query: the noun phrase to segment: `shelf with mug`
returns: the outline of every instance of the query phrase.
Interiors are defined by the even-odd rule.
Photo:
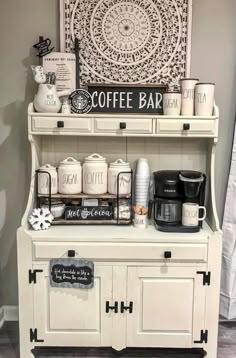
[[[47,198],[51,197],[51,199],[94,199],[112,199],[116,200],[117,198],[117,195],[109,194],[110,193],[100,194],[86,194],[82,193],[78,194],[63,194],[57,193],[59,194],[51,194],[51,196],[48,194],[38,194],[38,197],[41,198]],[[119,194],[118,198],[119,197],[121,199],[127,199],[131,198],[131,194]]]

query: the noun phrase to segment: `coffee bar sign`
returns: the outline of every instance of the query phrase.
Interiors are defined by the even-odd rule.
[[[153,113],[163,115],[163,94],[167,91],[167,87],[163,85],[147,85],[143,86],[115,85],[88,85],[88,91],[91,95],[92,99],[92,108],[91,112],[96,113],[131,113],[135,114],[144,113]]]

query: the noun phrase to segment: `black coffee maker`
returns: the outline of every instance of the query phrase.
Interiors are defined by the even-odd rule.
[[[182,226],[182,205],[186,202],[196,203],[203,207],[205,200],[206,177],[203,173],[195,171],[181,171],[165,170],[154,172],[154,199],[151,204],[154,208],[154,220],[156,228],[160,231],[167,232],[198,232],[202,226],[202,222],[199,221],[198,226],[190,227]]]

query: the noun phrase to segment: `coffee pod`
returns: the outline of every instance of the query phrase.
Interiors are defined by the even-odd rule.
[[[195,88],[196,84],[200,81],[197,79],[189,79],[185,78],[187,79],[183,79],[180,81],[181,89],[181,94],[182,98],[181,107],[181,115],[188,116],[193,116],[194,114],[194,98]]]
[[[179,92],[168,92],[163,94],[163,109],[164,115],[171,116],[179,116],[181,111],[181,93]]]
[[[196,85],[195,92],[195,112],[196,116],[212,116],[213,114],[214,103],[215,93],[215,84],[213,83],[199,83]]]

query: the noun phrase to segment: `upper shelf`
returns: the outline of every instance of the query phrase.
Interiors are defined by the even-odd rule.
[[[171,116],[150,115],[110,114],[93,114],[78,115],[72,114],[67,115],[60,113],[38,113],[34,112],[33,104],[31,103],[28,110],[29,122],[29,134],[38,135],[47,135],[100,136],[118,136],[122,137],[126,136],[143,137],[179,137],[186,138],[190,137],[209,138],[218,138],[219,111],[217,106],[214,107],[214,115],[209,117],[189,116],[179,116],[175,117]]]

